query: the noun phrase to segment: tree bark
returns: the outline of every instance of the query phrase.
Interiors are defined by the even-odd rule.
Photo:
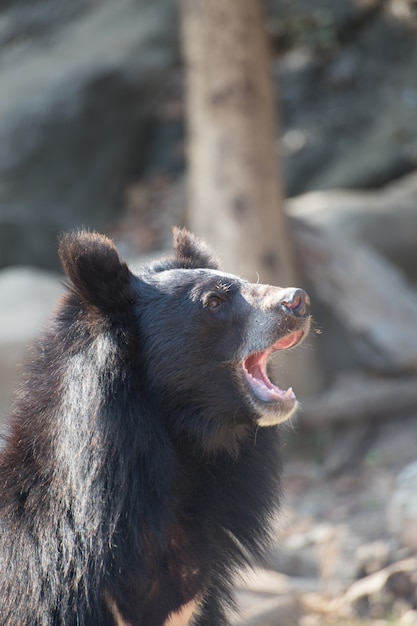
[[[201,234],[219,250],[227,269],[253,280],[259,275],[261,281],[275,283],[278,277],[283,286],[295,284],[296,276],[294,257],[286,218],[283,212],[276,144],[276,114],[271,71],[271,65],[261,1],[257,0],[181,0],[184,54],[188,72],[188,113],[189,135],[188,153],[189,161],[189,224],[191,229]]]
[[[260,0],[180,0],[183,48],[187,74],[188,164],[188,225],[191,230],[207,239],[223,260],[225,269],[249,280],[284,286],[303,286],[298,274],[289,226],[283,208],[276,141],[277,133],[276,104],[273,88],[271,60],[264,21],[263,4]],[[289,384],[297,384],[303,395],[314,392],[319,385],[318,366],[310,367],[313,353],[304,351],[289,377]]]

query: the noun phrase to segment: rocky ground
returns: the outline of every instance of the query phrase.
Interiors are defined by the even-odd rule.
[[[417,466],[415,453],[417,442],[417,414],[407,418],[395,419],[355,436],[350,429],[333,433],[322,450],[322,460],[306,460],[317,455],[317,436],[295,431],[291,434],[292,446],[303,448],[303,452],[287,451],[284,486],[285,500],[283,515],[277,522],[277,541],[266,568],[259,568],[238,586],[243,616],[235,623],[256,626],[321,626],[327,624],[373,624],[377,626],[396,624],[417,625]],[[331,458],[345,455],[347,447],[350,451],[350,462],[342,468],[332,467]]]

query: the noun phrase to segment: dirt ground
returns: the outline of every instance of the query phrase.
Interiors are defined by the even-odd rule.
[[[243,613],[236,623],[256,626],[322,626],[333,624],[350,626],[369,625],[417,624],[417,546],[406,545],[401,539],[401,522],[393,523],[392,516],[398,514],[394,499],[397,477],[406,465],[415,461],[417,444],[417,415],[396,419],[371,427],[347,428],[320,433],[298,432],[295,419],[294,430],[286,432],[285,452],[284,501],[282,515],[277,522],[277,540],[265,568],[259,568],[249,579],[238,586]]]

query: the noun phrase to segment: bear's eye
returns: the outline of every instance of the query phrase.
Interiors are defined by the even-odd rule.
[[[215,310],[219,308],[223,303],[223,301],[219,296],[211,294],[207,298],[205,302],[205,307],[210,310]]]

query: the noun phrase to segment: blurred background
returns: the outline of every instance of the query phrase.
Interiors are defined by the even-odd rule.
[[[280,381],[288,379],[303,404],[299,415],[283,430],[285,467],[283,514],[277,523],[277,540],[268,561],[237,583],[241,614],[234,623],[248,626],[417,625],[417,2],[410,0],[239,0],[152,0],[3,0],[0,7],[0,417],[6,417],[28,347],[50,316],[63,289],[56,251],[57,236],[64,231],[84,226],[113,236],[121,254],[135,266],[170,250],[172,224],[185,225],[206,239],[224,261],[224,268],[253,280],[305,287],[311,295],[314,323],[311,338],[275,368]]]

